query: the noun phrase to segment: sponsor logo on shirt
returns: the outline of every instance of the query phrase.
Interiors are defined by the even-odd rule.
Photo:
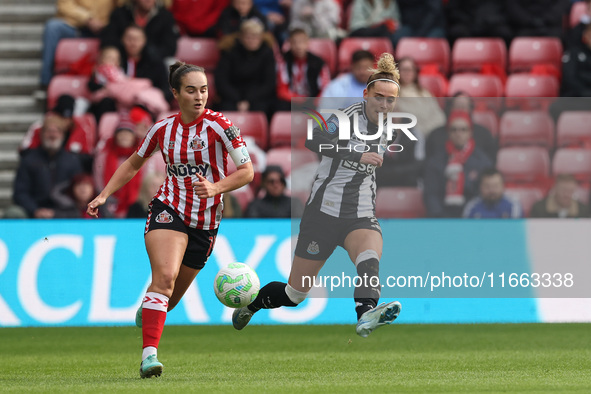
[[[167,164],[167,172],[169,176],[183,177],[192,176],[196,175],[198,173],[203,176],[205,176],[209,168],[209,164],[205,163],[197,165],[193,165],[188,163],[186,164],[180,163],[182,164]]]

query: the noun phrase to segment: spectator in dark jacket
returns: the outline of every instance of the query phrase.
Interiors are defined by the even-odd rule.
[[[496,163],[496,158],[498,147],[497,142],[490,131],[485,127],[479,124],[472,122],[473,128],[473,136],[476,146],[484,153],[488,156],[492,163]],[[434,129],[430,134],[426,140],[425,155],[428,159],[445,150],[445,142],[448,138],[448,134],[445,126]],[[472,118],[474,107],[474,103],[471,97],[463,92],[457,92],[453,98],[449,98],[446,104],[446,114],[448,115],[455,110],[460,110],[468,112]]]
[[[490,219],[519,218],[523,218],[523,211],[519,203],[506,197],[504,193],[505,190],[503,176],[498,170],[491,168],[483,171],[480,176],[479,189],[480,194],[468,202],[465,207],[463,214],[463,218],[479,218]]]
[[[591,97],[591,24],[583,28],[582,37],[583,45],[571,49],[565,52],[563,59],[563,70],[562,91],[561,95],[565,97]]]
[[[128,3],[114,10],[111,15],[109,23],[102,32],[101,39],[101,46],[119,46],[125,30],[129,25],[134,24],[144,29],[147,40],[146,50],[156,59],[161,61],[168,57],[173,57],[176,53],[178,34],[175,21],[173,15],[165,8],[156,4],[156,0],[133,0]]]
[[[285,176],[280,166],[268,166],[262,174],[262,188],[265,194],[262,198],[258,198],[251,202],[248,206],[245,213],[245,217],[258,218],[281,218],[300,217],[303,209],[299,200],[294,200],[285,194],[286,184]]]
[[[474,37],[499,37],[505,40],[506,44],[509,45],[512,38],[512,32],[507,19],[507,14],[506,7],[503,0],[449,0],[446,8],[447,20],[448,24],[447,29],[447,35],[452,45],[457,38]]]
[[[568,0],[505,0],[506,12],[510,24],[513,30],[514,36],[550,36],[562,38],[563,33],[563,17],[567,13],[569,5]]]
[[[217,92],[221,99],[220,110],[233,111],[263,111],[270,115],[276,96],[275,92],[276,80],[275,60],[273,50],[263,39],[264,26],[257,20],[247,20],[241,26],[239,38],[233,41],[231,48],[223,51],[215,73],[215,80]]]
[[[547,197],[535,203],[532,208],[530,214],[530,218],[578,218],[589,217],[590,212],[588,206],[575,199],[575,195],[578,187],[577,180],[571,175],[564,174],[556,176],[555,184],[553,188],[550,192]]]
[[[401,24],[396,30],[394,34],[394,43],[397,44],[400,39],[404,37],[418,37],[445,38],[445,19],[443,11],[443,2],[440,0],[397,0],[398,5],[401,16]]]
[[[445,151],[439,153],[426,161],[424,175],[424,203],[429,217],[461,217],[465,202],[478,195],[478,180],[481,172],[485,169],[492,167],[492,162],[475,144],[472,134],[472,121],[468,112],[455,110],[450,114],[447,127],[448,138],[445,144]]]
[[[218,20],[217,27],[219,37],[239,32],[242,23],[247,20],[256,19],[264,26],[264,30],[267,30],[267,22],[265,17],[253,4],[253,0],[232,0],[230,6],[223,10]]]
[[[58,123],[54,122],[47,117],[41,132],[41,145],[25,152],[22,156],[14,183],[14,203],[22,208],[30,218],[54,218],[56,205],[51,196],[53,189],[58,185],[68,181],[74,176],[82,172],[82,164],[77,154],[64,150],[63,146],[66,136],[66,130]]]

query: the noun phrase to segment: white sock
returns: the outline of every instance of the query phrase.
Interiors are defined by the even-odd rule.
[[[152,346],[147,346],[149,347],[144,348],[142,352],[142,361],[143,361],[148,357],[152,355],[157,355],[157,348],[156,348]]]

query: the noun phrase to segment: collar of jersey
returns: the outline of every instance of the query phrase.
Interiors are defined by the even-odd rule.
[[[177,119],[180,125],[184,128],[188,128],[193,126],[201,122],[203,119],[208,109],[205,109],[203,113],[196,119],[188,124],[184,124],[182,120],[181,114],[180,110],[179,113],[177,115]]]

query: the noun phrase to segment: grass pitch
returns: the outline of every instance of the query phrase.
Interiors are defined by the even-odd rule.
[[[395,325],[380,328],[366,339],[355,336],[354,326],[250,326],[238,333],[230,326],[166,326],[158,357],[165,367],[163,377],[141,380],[138,373],[141,349],[141,330],[134,327],[75,328],[0,328],[0,359],[2,364],[0,391],[27,392],[202,392],[207,393],[346,392],[371,393],[393,392],[576,391],[588,392],[591,386],[591,324]]]

